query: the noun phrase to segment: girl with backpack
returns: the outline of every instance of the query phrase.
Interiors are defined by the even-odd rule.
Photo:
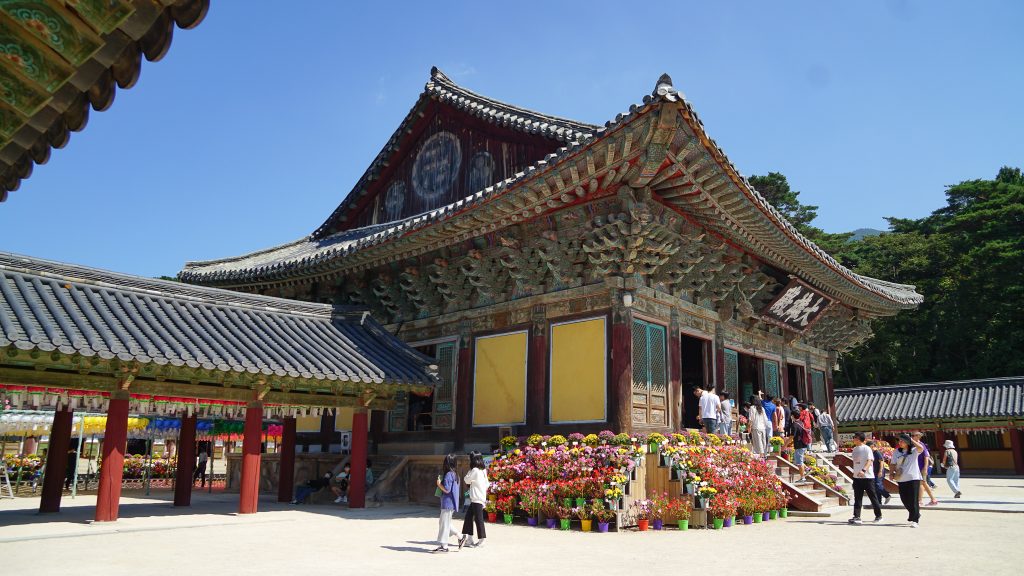
[[[960,469],[958,457],[958,451],[955,449],[953,441],[947,439],[944,443],[945,450],[942,461],[942,466],[946,471],[946,481],[951,490],[954,494],[954,498],[961,498],[961,493],[959,485],[960,479]]]

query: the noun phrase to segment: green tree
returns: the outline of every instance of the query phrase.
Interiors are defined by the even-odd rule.
[[[848,252],[858,272],[881,279],[916,285],[926,299],[918,309],[874,322],[876,335],[870,342],[843,357],[843,372],[836,380],[849,385],[862,385],[1005,376],[1024,374],[1024,234],[1024,180],[1019,169],[1004,167],[993,180],[969,180],[946,189],[947,204],[923,219],[889,219],[890,233],[855,241]]]
[[[852,233],[829,233],[811,224],[817,216],[818,206],[802,204],[799,199],[800,192],[791,188],[785,175],[777,172],[771,172],[764,176],[754,175],[748,178],[749,183],[790,222],[801,233],[813,241],[820,247],[845,264],[848,258],[846,254]]]

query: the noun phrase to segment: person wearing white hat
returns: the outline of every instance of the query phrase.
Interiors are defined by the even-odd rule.
[[[942,462],[942,466],[946,469],[946,481],[951,490],[954,494],[954,498],[961,498],[961,493],[959,485],[960,477],[960,469],[958,455],[957,451],[952,440],[947,439],[944,443],[945,450]]]

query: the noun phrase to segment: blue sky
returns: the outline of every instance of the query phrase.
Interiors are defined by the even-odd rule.
[[[215,0],[205,21],[196,30],[177,30],[170,51],[160,63],[145,63],[137,86],[119,93],[109,111],[91,114],[89,123],[0,206],[0,249],[150,276],[175,274],[186,260],[231,256],[298,239],[312,232],[344,197],[417,98],[433,64],[470,89],[517,105],[601,124],[651,92],[659,75],[666,71],[694,105],[710,133],[744,175],[784,172],[805,203],[820,205],[818,225],[832,232],[884,226],[883,216],[921,217],[944,204],[944,186],[968,179],[993,177],[1001,165],[1024,166],[1022,2],[682,2],[678,3],[542,2],[391,2],[365,6],[323,1]]]

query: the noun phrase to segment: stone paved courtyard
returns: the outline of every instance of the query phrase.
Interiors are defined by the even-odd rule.
[[[433,508],[395,505],[365,510],[352,510],[323,506],[290,506],[264,500],[259,515],[235,516],[236,494],[196,494],[190,511],[175,510],[161,493],[148,498],[128,494],[122,501],[121,520],[112,524],[91,524],[93,497],[67,499],[61,515],[43,517],[35,513],[36,499],[0,500],[0,559],[4,573],[67,574],[82,569],[90,573],[102,568],[104,574],[206,573],[211,574],[337,574],[398,573],[411,570],[427,575],[480,571],[490,574],[580,573],[595,574],[639,570],[650,575],[695,570],[705,573],[740,573],[776,554],[784,574],[791,562],[800,557],[803,569],[836,575],[886,572],[897,563],[910,563],[917,574],[1017,574],[1024,556],[1018,544],[1024,540],[1024,514],[925,509],[920,530],[906,529],[902,510],[889,506],[883,525],[846,526],[846,517],[790,519],[717,531],[700,530],[613,534],[564,533],[545,529],[488,525],[490,536],[487,547],[440,555],[429,554],[438,527]],[[963,488],[977,501],[1004,502],[1015,507],[1024,506],[1024,479],[969,479]],[[696,554],[707,547],[711,554]]]

